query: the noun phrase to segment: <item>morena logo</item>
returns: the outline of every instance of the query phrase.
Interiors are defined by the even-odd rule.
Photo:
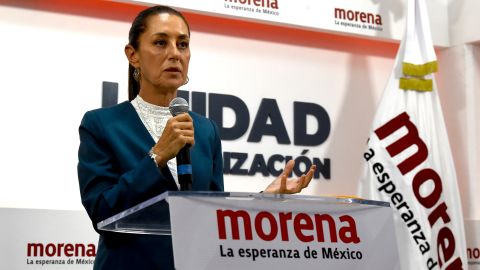
[[[27,257],[41,257],[45,256],[50,257],[59,257],[63,256],[70,257],[96,257],[96,245],[92,244],[74,243],[76,244],[68,243],[50,243],[46,244],[40,243],[27,243]]]
[[[480,249],[478,248],[467,248],[467,255],[468,259],[480,259]]]
[[[311,241],[323,242],[327,241],[325,235],[329,235],[329,241],[335,244],[339,240],[344,244],[352,243],[356,244],[360,242],[360,238],[358,236],[356,223],[354,218],[348,215],[343,215],[339,217],[334,217],[328,214],[315,214],[312,216],[305,213],[279,212],[276,217],[272,213],[265,211],[259,212],[252,218],[249,212],[242,210],[224,210],[218,209],[216,212],[219,239],[223,240],[227,239],[227,230],[226,221],[228,216],[230,227],[230,239],[235,240],[240,240],[240,232],[239,221],[242,221],[245,240],[253,240],[252,220],[254,224],[254,231],[259,238],[265,241],[271,241],[276,239],[280,233],[280,239],[283,241],[289,241],[290,235],[294,235],[300,242],[313,242]],[[288,232],[291,227],[293,227],[293,234]],[[324,231],[325,225],[328,229]]]
[[[451,218],[448,212],[448,206],[444,200],[442,179],[435,169],[427,167],[415,172],[410,186],[418,203],[425,208],[432,210],[428,215],[429,224],[432,228],[436,225],[441,229],[431,232],[438,234],[432,236],[438,243],[437,247],[438,261],[440,268],[445,263],[451,261],[446,269],[461,269],[463,264],[461,258],[456,252],[455,248],[457,240],[450,228]],[[419,132],[415,124],[410,120],[410,116],[405,111],[398,115],[382,126],[374,131],[380,140],[384,140],[401,129],[406,130],[407,133],[400,138],[386,146],[387,153],[393,158],[413,146],[416,146],[417,151],[396,165],[403,176],[409,173],[426,161],[429,155],[428,149],[425,143],[419,135]],[[426,182],[431,184],[431,188],[427,188]]]
[[[340,8],[335,8],[334,12],[335,14],[335,19],[345,20],[359,22],[378,25],[382,25],[382,19],[380,15],[376,14],[358,11],[351,10],[347,10]]]
[[[225,2],[233,3],[238,4],[254,6],[258,7],[275,9],[279,9],[277,0],[225,0]]]

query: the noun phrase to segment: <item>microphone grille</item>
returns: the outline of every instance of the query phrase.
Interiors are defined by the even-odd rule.
[[[169,107],[170,113],[174,116],[184,113],[186,113],[188,112],[189,108],[188,102],[184,99],[180,97],[176,97],[170,102]]]

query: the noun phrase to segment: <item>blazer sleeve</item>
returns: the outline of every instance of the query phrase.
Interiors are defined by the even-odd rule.
[[[123,166],[116,155],[118,151],[114,151],[114,147],[105,136],[102,123],[93,110],[85,114],[79,127],[80,143],[78,154],[78,177],[82,202],[96,230],[102,235],[102,231],[97,230],[97,223],[105,219],[167,190],[175,190],[176,187],[167,166],[160,170],[146,153],[136,164],[127,170]]]
[[[214,132],[213,153],[213,182],[210,188],[211,191],[224,191],[223,165],[223,158],[222,153],[221,140],[219,134],[218,126],[216,124],[213,120],[209,119],[213,127]]]

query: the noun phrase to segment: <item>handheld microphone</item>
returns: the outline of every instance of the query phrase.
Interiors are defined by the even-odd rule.
[[[178,179],[180,186],[180,190],[185,191],[192,189],[192,168],[190,156],[190,148],[189,150],[190,145],[187,144],[179,151],[176,157],[177,167],[177,171]],[[175,97],[169,104],[169,109],[172,115],[176,116],[183,113],[188,113],[189,107],[188,102],[184,99],[179,97]]]

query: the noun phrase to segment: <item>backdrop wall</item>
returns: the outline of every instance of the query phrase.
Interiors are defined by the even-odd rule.
[[[293,39],[288,43],[278,43],[269,39],[255,40],[226,33],[208,33],[205,24],[199,32],[192,22],[192,57],[189,75],[190,83],[183,88],[187,90],[233,95],[243,100],[249,109],[250,121],[248,131],[236,141],[223,141],[224,151],[249,153],[249,159],[244,166],[249,168],[255,154],[261,153],[267,158],[274,153],[299,157],[306,148],[308,158],[330,159],[331,168],[330,179],[315,179],[306,194],[356,194],[361,157],[373,113],[391,67],[395,46],[346,38],[329,40],[330,36],[312,33],[318,39],[313,46],[306,46],[304,38],[285,30],[288,37]],[[119,102],[126,99],[126,72],[128,64],[123,52],[130,23],[126,22],[14,7],[0,6],[0,31],[12,41],[1,43],[2,51],[6,52],[1,69],[4,103],[1,108],[1,120],[7,131],[1,143],[2,155],[9,162],[2,172],[0,194],[0,205],[10,207],[24,207],[74,209],[81,209],[76,173],[78,139],[77,128],[84,112],[101,106],[102,81],[119,82]],[[293,146],[293,101],[313,103],[323,107],[330,117],[331,129],[326,142],[314,147]],[[278,145],[274,136],[264,136],[260,143],[248,143],[247,139],[260,104],[263,98],[275,99],[292,144]],[[258,173],[253,176],[226,175],[226,190],[259,191],[273,178]],[[226,109],[224,126],[233,125],[236,116]],[[312,133],[324,124],[309,118],[309,129]],[[361,48],[378,46],[379,51]],[[235,29],[225,29],[233,34]],[[284,164],[276,164],[279,170]]]

